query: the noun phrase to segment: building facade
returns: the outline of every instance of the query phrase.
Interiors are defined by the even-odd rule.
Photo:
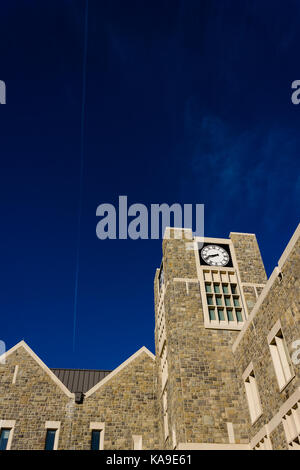
[[[154,282],[155,314],[155,356],[144,346],[114,371],[80,371],[65,369],[49,369],[23,340],[0,357],[0,449],[116,449],[179,449],[230,449],[243,450],[300,449],[300,224],[268,280],[266,275],[256,238],[253,234],[231,233],[228,239],[204,238],[193,237],[190,230],[168,229],[163,240],[163,254],[161,266],[156,272]]]

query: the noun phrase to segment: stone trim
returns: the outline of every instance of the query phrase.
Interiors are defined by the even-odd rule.
[[[245,287],[260,287],[264,288],[266,284],[252,283],[246,282],[242,282],[242,286]]]
[[[179,443],[178,446],[178,450],[250,450],[250,448],[249,444],[228,444],[206,443]]]
[[[16,382],[16,380],[18,372],[19,367],[20,366],[16,365],[14,370],[13,381],[12,379],[12,384],[15,384]]]
[[[194,241],[197,243],[206,243],[225,244],[229,244],[230,240],[226,238],[221,238],[203,237],[194,237]],[[198,247],[197,245],[197,249],[198,251]]]
[[[58,448],[59,435],[60,431],[61,422],[59,421],[46,421],[45,426],[46,430],[56,430],[54,443],[53,448],[53,450],[57,450]]]
[[[90,396],[109,381],[110,380],[117,374],[120,372],[128,365],[139,356],[143,353],[146,353],[151,359],[155,361],[155,357],[153,353],[148,350],[144,345],[142,348],[141,348],[115,369],[103,379],[99,382],[93,387],[85,394],[85,398],[87,398]]]
[[[34,352],[27,344],[24,340],[22,340],[13,347],[6,352],[1,356],[0,357],[0,364],[3,359],[5,361],[7,357],[21,347],[23,347],[25,350],[37,363],[49,376],[60,388],[69,398],[74,398],[74,394],[69,391],[65,386],[57,377],[46,365]]]
[[[142,450],[142,435],[132,435],[133,443],[133,449],[136,450]]]
[[[96,430],[102,431],[100,433],[100,437],[99,450],[104,450],[104,441],[105,423],[103,422],[90,422],[90,429],[91,431]]]
[[[235,438],[233,424],[232,422],[227,422],[227,427],[229,442],[231,444],[235,444]]]
[[[193,239],[193,235],[192,230],[193,229],[181,227],[183,228],[177,227],[165,227],[164,235],[163,236],[163,240],[167,239],[167,240],[172,238],[177,239],[184,239],[185,236],[185,238],[191,240]],[[176,238],[175,234],[181,235],[180,237]],[[170,237],[171,233],[174,234],[174,237]],[[182,234],[184,234],[184,236],[183,238]]]
[[[253,238],[253,235],[256,239],[256,235],[253,233],[236,232],[230,232],[229,237],[233,234],[234,235],[243,235],[252,236]]]

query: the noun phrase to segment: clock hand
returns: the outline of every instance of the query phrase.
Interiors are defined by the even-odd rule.
[[[214,255],[209,255],[209,258],[219,256],[219,254],[212,254]]]

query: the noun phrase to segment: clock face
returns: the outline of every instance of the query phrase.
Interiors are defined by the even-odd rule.
[[[230,259],[228,252],[223,248],[217,245],[206,245],[201,251],[201,256],[204,261],[209,265],[214,266],[226,266],[228,263]]]

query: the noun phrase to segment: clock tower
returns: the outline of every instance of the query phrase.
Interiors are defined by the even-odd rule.
[[[228,239],[192,237],[191,231],[184,229],[167,229],[164,237],[162,263],[155,276],[155,333],[158,385],[158,401],[160,408],[160,425],[161,441],[165,449],[183,448],[194,443],[222,443],[227,444],[233,441],[242,444],[248,442],[246,427],[248,412],[239,390],[232,347],[238,333],[245,323],[267,279],[256,238],[254,234],[231,233]]]

